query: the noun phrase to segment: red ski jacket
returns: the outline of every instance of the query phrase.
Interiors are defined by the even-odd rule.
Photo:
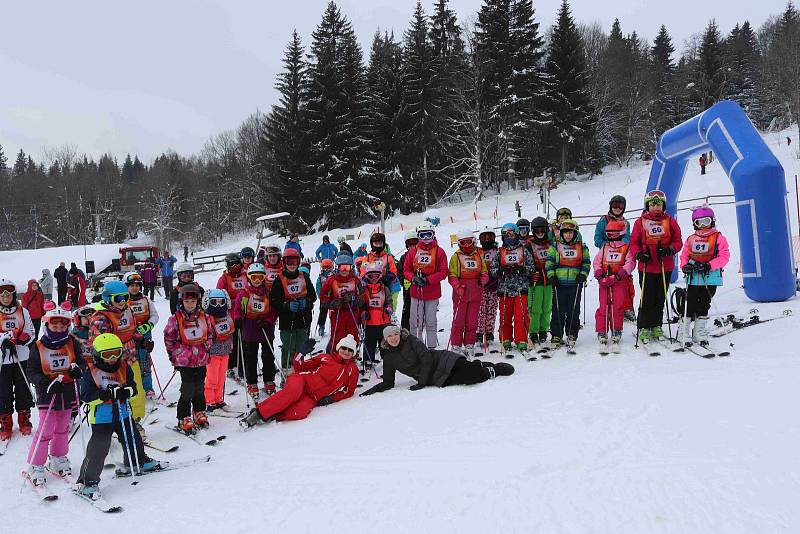
[[[357,365],[353,359],[346,361],[337,354],[322,354],[314,356],[302,356],[298,354],[293,363],[295,372],[305,375],[306,393],[317,400],[330,395],[334,402],[348,398],[354,394],[359,381],[359,374]]]

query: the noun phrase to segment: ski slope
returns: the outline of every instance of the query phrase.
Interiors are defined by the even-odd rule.
[[[0,464],[0,485],[6,520],[14,532],[131,530],[139,533],[162,532],[491,532],[736,533],[800,531],[800,513],[795,500],[800,491],[800,425],[795,412],[800,368],[793,332],[800,322],[798,301],[759,305],[745,299],[738,270],[738,237],[732,206],[714,206],[719,227],[731,242],[732,259],[711,311],[715,315],[758,309],[764,317],[792,308],[794,316],[752,327],[715,340],[718,348],[734,342],[732,357],[706,360],[691,354],[666,353],[655,359],[633,348],[633,326],[626,322],[622,355],[598,356],[593,331],[598,286],[592,280],[587,291],[587,324],[577,341],[578,356],[526,362],[515,360],[516,374],[475,386],[407,391],[413,380],[401,377],[393,391],[316,409],[306,421],[264,424],[245,432],[231,419],[211,418],[210,436],[227,435],[216,448],[201,446],[163,427],[174,420],[174,409],[161,408],[152,415],[159,423],[145,426],[154,442],[180,444],[178,452],[167,454],[150,451],[155,458],[180,461],[212,453],[211,463],[145,477],[132,487],[129,479],[113,480],[107,470],[100,485],[107,500],[125,506],[122,516],[103,515],[68,494],[56,481],[50,482],[62,498],[54,503],[40,504],[19,480],[28,444],[16,434]],[[563,185],[551,195],[555,206],[570,206],[576,215],[606,213],[608,198],[617,193],[627,196],[629,209],[640,205],[650,167],[643,165],[611,170],[589,182]],[[447,236],[466,226],[491,225],[518,219],[513,204],[519,200],[528,219],[542,213],[535,190],[505,193],[502,198],[430,211],[443,219],[437,231],[442,246],[451,253]],[[681,197],[685,198],[733,192],[716,161],[701,180],[698,167],[690,164]],[[156,302],[163,321],[156,327],[155,364],[163,385],[172,371],[160,340],[168,309],[166,299]],[[793,207],[793,176],[798,172],[797,155],[778,144],[785,132],[765,136],[786,169]],[[387,223],[387,238],[395,253],[402,251],[403,230],[421,220],[420,215],[391,218]],[[445,346],[452,310],[449,285],[445,284],[439,312],[441,346]],[[25,261],[33,274],[54,264],[58,251],[49,249]],[[245,410],[242,388],[230,382],[228,403]],[[321,240],[321,233],[303,238],[304,255],[311,256]],[[256,241],[246,238],[222,244],[217,251],[237,250]],[[366,241],[372,225],[339,232],[363,237],[350,245]],[[77,435],[70,455],[76,471],[83,454]],[[213,287],[219,272],[198,275],[203,287]],[[585,240],[591,242],[594,221],[581,220]],[[689,212],[679,214],[685,238],[690,231]],[[169,401],[178,398],[178,385],[173,383],[166,392]],[[10,263],[0,256],[0,276]],[[792,213],[793,234],[797,232],[797,217]]]

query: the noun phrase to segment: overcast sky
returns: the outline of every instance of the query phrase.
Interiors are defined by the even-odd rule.
[[[222,130],[234,128],[255,109],[268,110],[277,99],[273,87],[292,28],[297,28],[306,46],[328,0],[143,0],[123,3],[104,0],[33,0],[4,3],[0,38],[0,143],[11,162],[20,148],[37,158],[45,148],[75,143],[80,151],[95,156],[106,151],[119,156],[137,153],[146,163],[168,148],[187,155],[199,151],[206,139]],[[784,11],[786,0],[733,1],[727,0],[571,0],[572,11],[578,22],[600,22],[607,30],[616,16],[620,19],[624,34],[636,30],[640,36],[651,41],[661,24],[666,25],[678,49],[694,33],[700,32],[713,16],[724,34],[745,19],[757,28],[770,16]],[[338,5],[352,22],[367,57],[370,41],[376,29],[393,29],[398,37],[405,30],[417,0],[338,0]],[[534,0],[537,20],[544,30],[553,23],[561,0]],[[473,20],[482,0],[450,0],[461,21]],[[422,3],[429,12],[433,0]]]

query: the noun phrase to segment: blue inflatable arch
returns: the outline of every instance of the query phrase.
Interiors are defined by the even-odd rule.
[[[659,140],[648,183],[648,190],[659,189],[667,195],[667,210],[671,215],[676,216],[678,197],[688,163],[696,154],[712,149],[731,181],[734,189],[741,261],[745,293],[750,299],[760,302],[784,301],[794,296],[796,287],[784,169],[765,143],[743,110],[734,101],[721,101],[699,115],[665,132]],[[672,275],[677,277],[677,268]]]

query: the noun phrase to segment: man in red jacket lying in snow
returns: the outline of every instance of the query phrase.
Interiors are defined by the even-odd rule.
[[[278,420],[279,421],[305,419],[315,406],[324,406],[353,396],[359,381],[358,367],[354,361],[357,345],[353,336],[348,334],[336,344],[337,354],[321,354],[314,356],[308,356],[315,344],[315,339],[308,339],[300,348],[293,361],[293,367],[282,390],[261,402],[248,415],[239,421],[243,427],[252,427],[260,421]]]

